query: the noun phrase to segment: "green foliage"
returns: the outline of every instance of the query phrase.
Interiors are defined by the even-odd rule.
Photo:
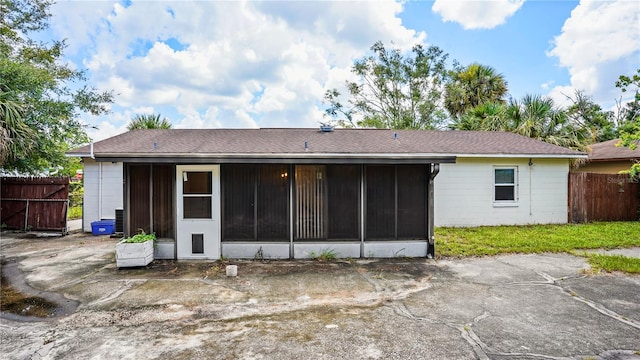
[[[572,104],[566,110],[572,124],[576,127],[582,129],[586,132],[590,132],[591,142],[601,142],[611,140],[617,138],[618,134],[613,111],[603,111],[601,106],[595,103],[592,98],[588,96],[582,91],[576,90],[574,97],[568,97]]]
[[[166,118],[161,118],[161,114],[136,114],[127,126],[127,130],[144,129],[171,129],[172,125],[170,121]]]
[[[622,112],[626,121],[619,131],[620,142],[615,146],[624,146],[628,147],[632,150],[637,150],[640,143],[640,69],[638,69],[636,74],[630,77],[629,76],[621,75],[615,86],[620,88],[622,92],[626,92],[629,88],[635,88],[635,93],[634,100],[628,103]],[[628,172],[632,180],[640,180],[640,163],[637,162],[631,166]]]
[[[509,253],[520,253],[569,252],[579,249],[595,249],[600,248],[609,249],[623,247],[640,247],[640,222],[602,222],[602,223],[551,225],[509,226],[458,228],[436,228],[436,251],[441,256],[482,256]]]
[[[337,257],[337,253],[335,250],[331,249],[323,249],[320,253],[320,254],[316,256],[316,254],[313,250],[311,253],[311,258],[315,259],[319,261],[332,261],[336,259]]]
[[[458,119],[470,109],[480,106],[486,103],[499,104],[503,104],[507,102],[503,99],[507,93],[507,83],[503,75],[498,73],[491,67],[475,63],[453,72],[450,80],[445,87],[445,107],[449,113],[452,119]]]
[[[152,240],[156,243],[156,236],[154,233],[148,234],[146,234],[144,230],[140,229],[138,234],[135,234],[135,235],[121,240],[120,243],[143,243],[147,241]]]
[[[82,206],[70,206],[68,211],[68,215],[67,216],[69,220],[73,220],[82,218]]]
[[[60,166],[68,168],[71,160],[65,157],[65,151],[89,141],[80,117],[83,113],[100,114],[107,112],[107,104],[113,101],[113,94],[109,92],[100,92],[86,85],[83,72],[75,70],[61,61],[65,45],[64,41],[55,41],[50,44],[30,40],[33,33],[45,30],[48,26],[49,8],[52,2],[47,0],[0,0],[1,11],[0,16],[0,108],[0,165],[4,170],[28,173],[37,173],[47,169],[54,169]]]
[[[592,268],[597,271],[602,270],[609,272],[618,271],[630,273],[640,274],[640,259],[627,257],[619,255],[610,255],[590,254],[588,257],[588,261]]]
[[[525,136],[568,148],[582,150],[594,140],[591,129],[578,123],[571,118],[566,111],[556,106],[551,98],[532,95],[526,95],[520,101],[512,99],[507,105],[497,102],[487,102],[469,109],[466,113],[452,122],[450,128],[458,130],[501,131],[513,132]]]
[[[374,54],[355,61],[351,71],[359,77],[359,82],[345,82],[349,93],[348,107],[339,102],[340,94],[335,88],[326,92],[324,101],[330,105],[326,110],[326,114],[337,120],[341,125],[365,127],[402,129],[433,129],[441,126],[446,117],[441,105],[442,89],[448,74],[446,67],[447,54],[437,47],[431,46],[425,49],[422,45],[415,45],[409,55],[403,55],[399,49],[386,49],[382,42],[378,41],[371,48]]]

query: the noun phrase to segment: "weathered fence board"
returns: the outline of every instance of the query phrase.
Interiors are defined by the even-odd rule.
[[[583,223],[593,221],[630,221],[637,220],[640,209],[640,184],[631,181],[628,175],[587,173],[588,172],[571,172],[569,176],[569,221],[573,223]]]
[[[30,230],[53,230],[67,232],[67,220],[69,185],[69,177],[2,177],[0,181],[0,222],[9,229]]]

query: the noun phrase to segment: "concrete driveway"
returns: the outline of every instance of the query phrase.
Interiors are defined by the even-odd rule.
[[[115,269],[114,239],[76,234],[57,239],[24,239],[4,234],[0,242],[4,273],[15,288],[51,299],[62,306],[50,311],[56,316],[38,320],[3,315],[0,326],[0,354],[8,359],[107,358],[130,359],[196,359],[529,359],[640,359],[640,277],[618,274],[590,274],[583,258],[563,254],[519,255],[459,260],[406,259],[339,261],[324,263],[314,261],[230,262],[238,266],[238,277],[227,278],[220,263],[157,261],[145,269]]]

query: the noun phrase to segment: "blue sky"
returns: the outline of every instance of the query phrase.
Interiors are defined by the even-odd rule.
[[[346,80],[355,80],[349,69],[353,61],[368,54],[369,47],[377,40],[405,50],[417,43],[437,46],[463,65],[476,62],[493,67],[507,79],[510,96],[519,98],[526,94],[550,96],[561,106],[576,88],[582,90],[605,108],[612,108],[622,93],[613,85],[620,74],[633,74],[640,66],[640,2],[627,0],[605,1],[474,0],[396,1],[191,1],[60,1],[52,7],[51,29],[43,36],[67,40],[66,61],[86,71],[89,82],[102,90],[113,90],[117,95],[110,114],[98,117],[83,116],[83,122],[98,129],[90,129],[89,134],[96,141],[124,131],[127,123],[135,114],[162,113],[178,128],[245,127],[314,127],[324,120],[321,99],[327,88],[341,88]]]

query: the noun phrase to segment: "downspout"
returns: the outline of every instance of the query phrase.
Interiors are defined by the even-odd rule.
[[[99,219],[97,220],[102,220],[102,216],[103,188],[103,163],[99,161],[99,181],[98,185],[99,189],[98,204],[99,209],[98,210]]]
[[[427,258],[432,259],[435,255],[435,247],[434,224],[434,178],[438,175],[440,168],[440,163],[434,163],[436,164],[431,164],[430,168],[428,186],[428,237]]]

